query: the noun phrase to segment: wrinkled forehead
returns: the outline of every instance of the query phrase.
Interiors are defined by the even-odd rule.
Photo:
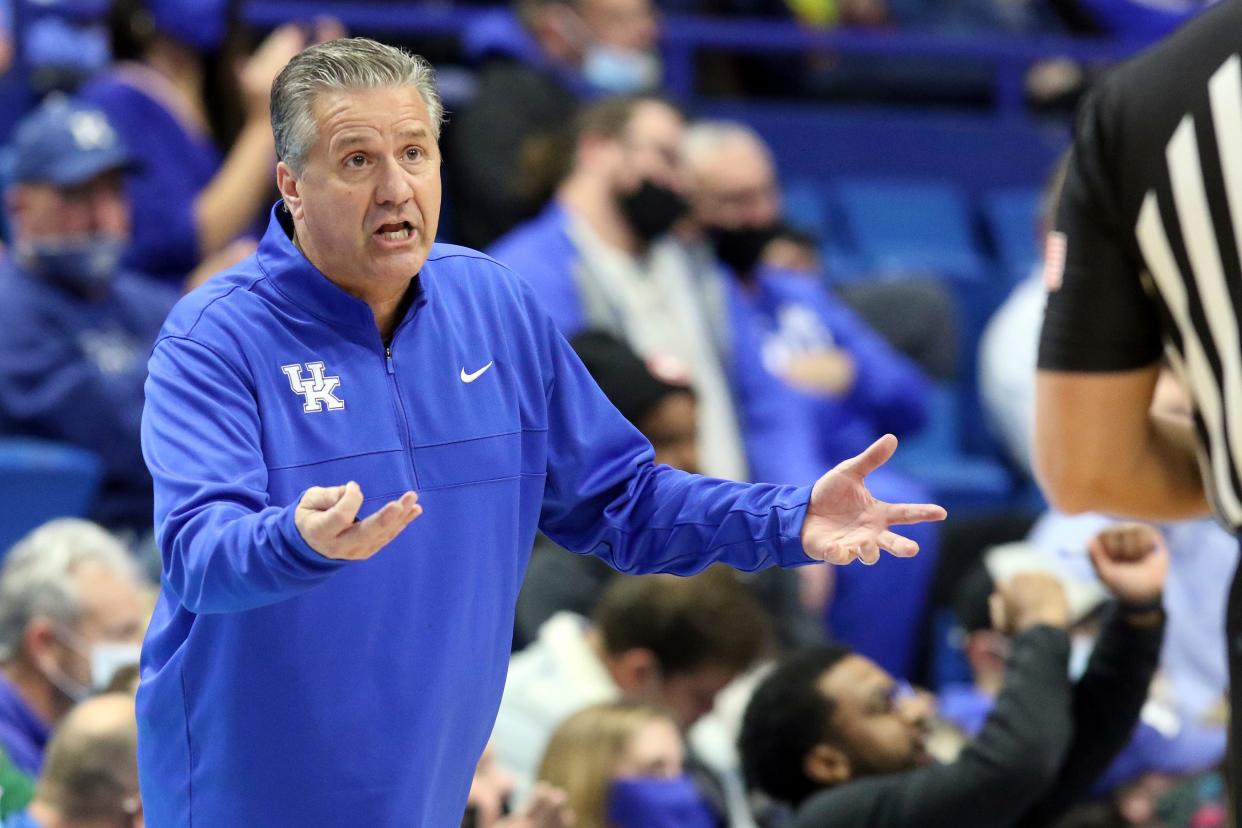
[[[434,129],[426,102],[415,85],[338,90],[329,89],[318,92],[312,102],[311,111],[315,123],[319,146],[326,148],[344,139],[367,135],[377,138],[391,138],[397,136],[423,137],[434,141]]]

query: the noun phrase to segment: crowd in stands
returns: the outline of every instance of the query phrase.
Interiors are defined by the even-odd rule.
[[[1004,291],[932,272],[839,280],[831,240],[806,222],[775,147],[748,122],[704,116],[663,89],[662,34],[667,19],[785,19],[807,29],[1072,34],[1148,43],[1208,3],[1197,0],[517,0],[455,4],[475,12],[455,48],[448,122],[441,142],[446,200],[440,240],[481,249],[525,279],[613,405],[653,444],[654,462],[726,479],[808,484],[888,431],[912,447],[911,459],[867,479],[878,499],[921,503],[972,492],[969,462],[922,451],[949,422],[973,422],[1005,482],[1001,496],[937,524],[908,527],[921,554],[874,565],[638,576],[537,536],[514,617],[513,654],[491,744],[479,762],[462,825],[477,828],[628,828],[674,826],[1214,826],[1227,824],[1218,769],[1224,760],[1224,602],[1237,542],[1208,520],[1152,527],[1045,511],[1029,470],[1035,355],[1044,297],[1039,267]],[[0,827],[141,826],[134,715],[138,654],[161,565],[152,535],[152,485],[139,447],[147,353],[177,298],[250,255],[277,198],[267,93],[277,72],[303,47],[347,34],[339,19],[321,16],[252,32],[244,12],[264,4],[197,0],[0,0],[0,110],[0,192],[0,437],[75,445],[99,458],[100,479],[91,509],[41,525],[0,557]],[[925,79],[817,52],[781,58],[744,53],[710,57],[699,70],[742,91],[793,91],[814,104],[835,89],[883,101]],[[1050,57],[1027,76],[1032,103],[1077,92],[1099,70]],[[1168,417],[1192,416],[1171,370],[1155,402]],[[1038,247],[1060,189],[1055,170],[1028,232]],[[972,418],[942,406],[948,388],[964,389]],[[964,310],[985,308],[986,330]]]

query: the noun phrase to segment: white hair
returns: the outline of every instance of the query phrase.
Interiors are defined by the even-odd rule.
[[[33,618],[44,617],[57,624],[72,627],[80,617],[82,604],[72,576],[86,566],[98,567],[138,582],[137,569],[121,542],[95,523],[75,518],[63,518],[50,521],[32,531],[14,545],[0,570],[0,661],[8,661],[17,656],[25,630]]]
[[[324,92],[344,92],[349,90],[412,86],[418,90],[428,110],[433,134],[438,140],[443,118],[443,107],[437,91],[434,68],[424,58],[367,38],[357,37],[336,39],[312,46],[295,56],[276,77],[271,92],[271,119],[277,156],[296,172],[300,172],[310,149],[317,139],[317,124],[312,110],[317,96]]]
[[[772,157],[766,144],[756,131],[742,122],[719,120],[704,120],[692,124],[685,132],[682,144],[682,153],[687,165],[693,167],[702,163],[705,159],[725,145],[736,142],[752,143],[766,158]]]

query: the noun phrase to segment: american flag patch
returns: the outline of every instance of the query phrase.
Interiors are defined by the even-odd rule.
[[[1048,292],[1054,292],[1061,289],[1066,262],[1067,248],[1067,238],[1064,232],[1054,231],[1047,234],[1045,242],[1043,276],[1044,286]]]

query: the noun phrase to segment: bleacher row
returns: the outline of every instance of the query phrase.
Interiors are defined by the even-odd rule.
[[[790,223],[819,237],[829,281],[840,284],[862,279],[924,277],[943,281],[954,299],[958,318],[959,368],[955,377],[935,385],[928,427],[916,437],[906,440],[896,462],[930,487],[941,503],[958,512],[1000,505],[1035,496],[1024,475],[1011,467],[986,429],[978,401],[975,350],[984,325],[1014,285],[1030,275],[1040,256],[1036,246],[1040,196],[1038,188],[1004,188],[971,197],[964,189],[949,181],[843,178],[828,180],[794,179],[785,184],[785,210]]]

